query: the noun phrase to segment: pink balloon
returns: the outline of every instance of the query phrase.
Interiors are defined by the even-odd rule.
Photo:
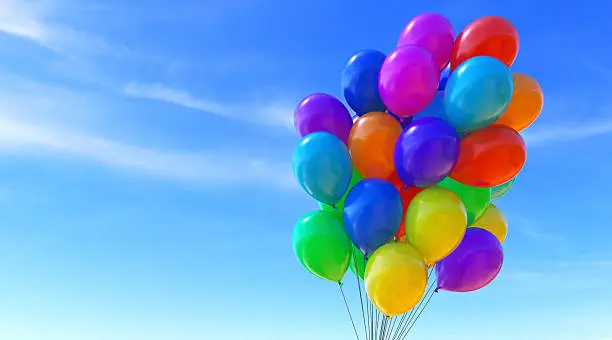
[[[421,47],[413,45],[408,45],[398,48],[388,55],[383,64],[380,72],[379,81],[379,93],[388,110],[401,117],[409,117],[425,109],[434,98],[437,91],[440,75],[439,69],[433,55],[425,49]]]
[[[416,45],[424,48],[433,54],[440,70],[443,70],[448,64],[451,57],[455,34],[453,26],[448,19],[441,15],[436,13],[425,13],[419,15],[411,20],[405,27],[402,32],[398,41],[397,47],[408,45]]]

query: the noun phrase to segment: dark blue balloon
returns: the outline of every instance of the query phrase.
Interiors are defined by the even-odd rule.
[[[401,197],[394,185],[384,180],[376,178],[368,178],[359,182],[351,189],[346,197],[343,214],[343,220],[347,233],[356,247],[364,254],[368,255],[373,253],[376,249],[390,241],[399,230],[402,220],[403,209]]]
[[[392,111],[387,110],[387,113],[394,117],[399,123],[400,121],[400,125],[404,128],[412,123],[414,119],[414,116],[406,117],[400,117],[391,112]]]
[[[380,96],[378,88],[379,84],[379,73],[386,56],[384,53],[374,50],[362,50],[350,58],[342,73],[342,88],[345,99],[348,105],[360,116],[370,112],[378,111],[383,112],[386,107]]]
[[[445,88],[448,80],[451,74],[450,63],[441,73],[439,84],[438,91],[444,91]]]
[[[394,161],[397,173],[402,182],[410,186],[422,188],[436,184],[449,175],[457,161],[460,149],[460,140],[455,130],[450,124],[439,118],[426,117],[416,120],[402,132],[396,144],[394,152]]]

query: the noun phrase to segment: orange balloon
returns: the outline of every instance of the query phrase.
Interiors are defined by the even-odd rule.
[[[517,175],[523,167],[526,160],[526,146],[521,136],[513,129],[503,125],[493,125],[470,133],[463,137],[460,143],[460,152],[458,160],[450,175],[452,179],[469,186],[488,188],[503,184]]]
[[[476,56],[489,56],[497,59],[501,61],[509,67],[513,64],[518,54],[519,46],[519,37],[516,28],[507,20],[498,16],[484,16],[470,23],[459,35],[454,43],[451,58],[451,69],[453,70],[466,60]]]
[[[360,117],[353,126],[350,133],[348,143],[353,164],[359,174],[364,178],[378,178],[385,179],[391,176],[395,170],[394,157],[394,151],[395,145],[402,131],[400,123],[391,115],[381,112],[371,112]]]
[[[508,107],[505,111],[494,124],[505,125],[510,127],[519,132],[528,127],[538,116],[542,110],[544,97],[542,89],[537,81],[528,75],[519,73],[513,73],[514,89],[511,101]]]

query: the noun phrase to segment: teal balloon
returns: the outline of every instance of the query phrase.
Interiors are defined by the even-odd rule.
[[[342,215],[344,208],[344,203],[350,189],[356,185],[356,184],[363,179],[359,173],[358,173],[354,167],[353,170],[351,180],[348,188],[343,196],[335,205],[335,207],[319,202],[318,203],[320,209],[328,211],[333,213],[341,219],[342,219]]]
[[[352,253],[351,242],[344,229],[342,222],[334,214],[324,211],[319,210],[304,215],[295,225],[292,236],[294,252],[302,266],[317,277],[335,282],[340,282],[348,269]]]
[[[491,188],[491,191],[492,199],[497,199],[501,197],[507,193],[512,187],[516,179],[516,177],[515,177],[510,180],[504,183],[497,186]]]
[[[478,130],[490,125],[500,117],[508,106],[512,97],[514,84],[511,71],[507,66],[497,59],[486,56],[479,56],[469,59],[457,67],[450,77],[445,89],[444,100],[445,114],[450,124],[454,126],[457,131],[468,132]]]
[[[294,151],[292,163],[294,176],[304,191],[317,201],[330,205],[335,205],[343,196],[347,190],[352,177],[352,165],[350,155],[348,150],[344,143],[336,136],[327,132],[315,132],[307,135],[301,139]]]

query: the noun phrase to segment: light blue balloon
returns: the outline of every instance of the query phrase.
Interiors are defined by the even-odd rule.
[[[423,110],[418,113],[414,116],[414,120],[427,117],[439,118],[448,122],[448,120],[446,117],[444,109],[444,91],[438,91],[435,96],[431,103]]]
[[[504,183],[497,186],[491,188],[492,199],[497,199],[501,197],[507,193],[512,187],[516,179],[516,177],[515,177],[510,180]]]
[[[446,86],[444,99],[445,113],[449,123],[455,127],[458,131],[467,132],[478,130],[490,125],[501,116],[509,104],[513,93],[513,80],[511,71],[507,66],[497,59],[486,56],[479,56],[467,60],[458,67],[451,75]]]
[[[318,201],[332,206],[339,201],[347,190],[352,176],[352,164],[349,152],[346,146],[339,138],[332,134],[327,132],[316,132],[305,135],[294,150],[292,163],[294,175],[303,190],[313,198]]]

